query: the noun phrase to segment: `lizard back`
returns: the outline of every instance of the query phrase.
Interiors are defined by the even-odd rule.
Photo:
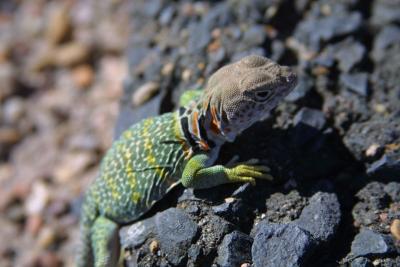
[[[181,136],[178,119],[178,113],[174,112],[151,118],[146,119],[123,132],[119,139],[115,141],[101,163],[100,175],[91,188],[91,195],[97,203],[101,203],[98,212],[120,223],[126,223],[135,220],[147,211],[171,189],[179,182],[186,161],[185,142]]]

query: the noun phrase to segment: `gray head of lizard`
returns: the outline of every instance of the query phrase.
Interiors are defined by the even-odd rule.
[[[281,66],[269,59],[261,56],[252,55],[243,58],[236,62],[223,67],[217,71],[209,78],[202,101],[203,109],[210,111],[211,117],[211,121],[218,125],[220,131],[228,141],[233,141],[237,135],[257,121],[266,117],[273,108],[287,95],[293,90],[297,83],[297,75],[289,67]]]

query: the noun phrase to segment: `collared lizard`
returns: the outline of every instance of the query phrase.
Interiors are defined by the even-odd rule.
[[[252,55],[221,68],[210,77],[201,96],[187,97],[190,93],[182,97],[183,105],[177,111],[146,119],[130,127],[114,143],[103,159],[100,168],[100,173],[86,193],[82,209],[81,224],[82,245],[77,265],[81,267],[86,266],[115,266],[119,256],[118,241],[118,230],[120,226],[134,221],[144,214],[172,188],[179,183],[186,187],[191,187],[196,189],[213,187],[225,183],[248,182],[255,184],[255,178],[271,179],[266,166],[258,165],[254,162],[238,163],[232,166],[214,165],[221,147],[226,142],[232,142],[239,133],[266,116],[296,85],[298,76],[287,67],[281,66],[264,57]]]

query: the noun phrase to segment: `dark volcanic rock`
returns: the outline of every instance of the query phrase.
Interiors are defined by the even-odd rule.
[[[318,135],[319,135],[321,131],[324,128],[326,121],[324,114],[320,110],[308,108],[309,107],[304,107],[299,111],[298,111],[293,120],[293,125],[294,123],[295,129],[294,142],[298,145],[302,145],[313,139]]]
[[[135,248],[141,245],[150,237],[154,236],[156,232],[156,227],[154,217],[149,218],[121,228],[120,233],[120,240],[122,247],[127,248]]]
[[[381,234],[373,231],[369,229],[362,229],[358,235],[357,235],[352,243],[351,248],[351,254],[357,257],[363,256],[367,257],[376,256],[388,256],[396,251],[393,242],[392,238],[388,235]]]
[[[381,112],[388,112],[394,120],[399,121],[400,111],[400,72],[400,42],[395,42],[394,44],[383,50],[382,59],[377,63],[371,78],[372,84],[373,97],[371,100],[372,106],[382,106],[383,108]],[[383,114],[381,114],[380,118],[384,118]]]
[[[305,98],[307,95],[312,89],[314,81],[309,76],[304,74],[305,75],[300,75],[298,79],[298,83],[296,87],[285,99],[286,101],[295,102]]]
[[[358,73],[350,74],[342,73],[340,76],[340,81],[345,87],[354,92],[362,96],[366,97],[368,94],[368,74],[366,73]]]
[[[360,202],[356,203],[354,207],[352,212],[354,220],[357,225],[364,226],[379,225],[380,219],[379,215],[383,209],[387,207],[390,201],[389,195],[385,192],[383,183],[371,182],[359,191],[356,195]]]
[[[341,212],[339,203],[336,195],[332,193],[322,193],[320,192],[313,195],[309,201],[310,203],[303,210],[298,220],[295,221],[295,224],[301,228],[308,231],[316,240],[324,242],[329,241],[335,234],[340,223],[341,217]]]
[[[252,214],[251,208],[244,203],[241,199],[233,199],[232,201],[226,202],[217,206],[213,206],[212,209],[215,214],[222,217],[228,221],[233,223],[240,224],[247,224],[252,223],[248,220],[251,219],[251,212]]]
[[[266,201],[266,218],[269,222],[280,223],[288,223],[296,219],[300,216],[301,212],[307,203],[306,198],[301,196],[298,191],[293,190],[287,194],[280,193],[280,192],[272,194]]]
[[[199,223],[202,231],[200,237],[198,241],[206,245],[205,250],[209,252],[216,248],[226,234],[230,233],[234,229],[234,225],[226,221],[220,217],[214,215],[210,215],[203,218]],[[204,253],[207,254],[209,253]]]
[[[368,167],[367,172],[370,176],[385,178],[389,179],[394,178],[398,176],[400,172],[400,151],[392,151],[384,155],[378,160],[374,162]]]
[[[358,12],[352,12],[350,13],[342,7],[338,5],[332,7],[333,12],[326,16],[320,11],[322,3],[315,3],[311,11],[307,17],[297,25],[294,35],[295,38],[313,50],[318,51],[322,41],[327,41],[333,38],[354,32],[361,26],[362,18],[361,14]]]
[[[384,187],[384,191],[391,197],[393,202],[400,202],[400,183],[398,182],[390,182]]]
[[[373,47],[371,54],[371,56],[375,61],[376,62],[380,62],[383,58],[388,48],[393,45],[400,42],[400,28],[392,25],[391,25],[384,27],[376,36],[374,40]]]
[[[382,207],[387,205],[388,201],[388,196],[384,189],[385,189],[384,185],[382,183],[376,182],[370,182],[355,195],[361,200],[372,203],[376,203],[374,204],[378,208],[382,208]]]
[[[364,46],[358,42],[355,42],[353,39],[349,38],[342,42],[336,45],[335,45],[334,49],[336,50],[335,56],[338,62],[338,66],[340,70],[344,72],[348,72],[358,63],[362,60],[365,54],[366,50]]]
[[[315,242],[309,233],[306,231],[293,224],[280,224],[268,223],[262,220],[257,227],[252,248],[252,252],[253,262],[255,267],[284,266],[304,266],[308,257],[314,250],[315,246]]]
[[[343,41],[332,45],[328,45],[318,57],[315,61],[316,64],[321,65],[327,67],[332,67],[336,61],[338,64],[338,68],[343,72],[348,72],[363,59],[366,51],[365,47],[360,43],[356,41],[351,36]]]
[[[355,123],[351,126],[349,130],[345,136],[343,140],[347,147],[357,159],[361,160],[365,159],[367,149],[372,145],[376,144],[380,146],[383,146],[399,142],[400,140],[400,122],[397,118],[393,117],[387,117],[383,118],[379,117],[374,117],[373,119],[365,122]]]
[[[172,264],[179,265],[186,255],[188,250],[194,239],[197,235],[198,231],[198,226],[187,214],[180,210],[175,208],[172,208],[160,213],[155,216],[155,222],[157,230],[157,238],[160,242],[160,246],[162,251],[166,254],[166,257]]]
[[[349,219],[351,211],[355,227],[368,226],[378,233],[388,233],[391,220],[400,217],[395,201],[399,201],[400,189],[397,182],[386,185],[369,183],[366,179],[387,177],[393,180],[398,176],[399,153],[395,151],[400,141],[399,117],[394,115],[400,110],[400,52],[398,19],[394,16],[398,8],[391,4],[392,0],[373,0],[366,4],[358,0],[332,1],[328,0],[264,1],[173,1],[158,0],[153,3],[137,0],[142,3],[134,12],[131,22],[135,29],[127,56],[129,63],[129,82],[123,99],[118,131],[145,117],[172,110],[177,106],[179,97],[184,90],[204,87],[209,76],[221,66],[250,54],[266,55],[279,63],[297,66],[300,81],[297,87],[265,122],[260,123],[222,151],[220,161],[229,160],[231,152],[241,153],[240,158],[256,157],[272,168],[273,176],[295,182],[268,185],[258,181],[256,188],[249,184],[224,186],[207,190],[187,190],[177,203],[184,211],[168,211],[171,222],[161,219],[155,228],[155,220],[121,229],[121,238],[125,247],[133,247],[138,256],[140,266],[236,266],[253,261],[255,266],[334,266],[343,256],[343,249],[336,250],[330,241],[343,238],[343,248],[351,246],[348,238],[356,231],[351,223],[346,223],[343,234],[336,231],[341,217]],[[148,82],[155,82],[160,85],[159,94],[133,112],[130,108],[133,89]],[[261,214],[269,221],[252,228],[252,235],[256,237],[252,249],[252,260],[243,244],[248,248],[252,238],[235,230],[248,231]],[[369,266],[372,260],[361,256],[349,263],[353,266]],[[331,191],[332,187],[341,196],[342,211],[335,194],[318,193],[308,200],[310,192]],[[160,249],[156,254],[149,250],[149,245],[155,238],[160,240]],[[312,262],[307,262],[307,258],[317,247],[324,256],[316,255]],[[342,185],[343,177],[355,178],[351,185]],[[329,186],[324,186],[321,177],[329,178]],[[256,144],[247,146],[246,139],[254,139]]]
[[[360,257],[358,258],[357,258],[352,261],[351,262],[350,266],[353,267],[372,267],[374,266],[371,261],[368,258]]]
[[[244,263],[247,263],[251,261],[251,247],[253,240],[251,237],[238,231],[235,231],[225,236],[221,244],[218,249],[218,256],[216,262],[219,266],[224,267],[239,266]]]
[[[400,6],[398,1],[394,0],[381,0],[377,1],[373,1],[371,22],[374,24],[379,25],[384,25],[393,22],[400,22]]]
[[[210,266],[216,256],[217,252],[218,245],[223,241],[224,236],[233,231],[235,227],[234,225],[226,221],[220,217],[215,215],[207,215],[201,219],[198,223],[201,229],[201,234],[196,243],[191,246],[188,253],[189,253],[188,266]]]
[[[304,107],[297,113],[293,120],[294,125],[296,126],[301,125],[301,124],[306,125],[318,130],[322,130],[325,125],[326,121],[326,120],[323,113],[319,110]]]

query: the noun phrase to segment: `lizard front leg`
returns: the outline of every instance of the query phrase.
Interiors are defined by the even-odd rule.
[[[254,185],[256,178],[270,180],[273,178],[268,174],[269,168],[265,166],[257,165],[252,165],[244,163],[235,165],[235,166],[229,168],[222,165],[207,166],[210,158],[208,154],[198,154],[189,160],[183,171],[181,182],[185,187],[191,187],[197,189],[214,187],[215,186],[226,183],[249,182]]]

